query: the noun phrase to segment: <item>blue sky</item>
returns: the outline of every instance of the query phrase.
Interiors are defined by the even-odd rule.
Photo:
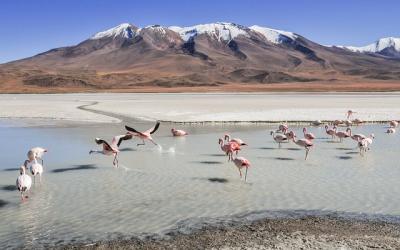
[[[322,44],[351,45],[359,46],[371,43],[381,37],[391,36],[400,37],[400,23],[399,19],[400,1],[392,0],[381,1],[371,0],[338,0],[334,1],[314,0],[257,1],[253,0],[244,1],[228,0],[171,1],[151,0],[141,1],[113,0],[31,0],[1,0],[0,5],[0,63],[31,56],[50,49],[63,46],[73,45],[89,37],[96,32],[127,22],[140,26],[158,24],[167,26],[174,25],[183,26],[220,21],[233,22],[248,26],[255,24],[295,32]]]

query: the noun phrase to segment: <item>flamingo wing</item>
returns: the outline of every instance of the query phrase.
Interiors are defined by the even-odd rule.
[[[157,122],[154,127],[151,128],[144,132],[145,133],[153,134],[154,133],[157,131],[160,125],[160,122]]]
[[[128,131],[133,133],[137,135],[143,135],[144,137],[144,133],[138,131],[131,127],[127,126],[125,126],[126,130],[128,130]]]
[[[103,144],[103,148],[107,150],[112,150],[112,147],[104,140],[100,138],[96,138],[95,140],[98,145]]]
[[[123,140],[127,140],[132,139],[133,135],[131,134],[127,134],[123,135],[119,135],[114,137],[112,141],[111,145],[115,147],[119,147]]]

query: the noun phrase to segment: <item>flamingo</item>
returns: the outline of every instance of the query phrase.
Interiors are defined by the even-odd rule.
[[[358,146],[360,151],[360,155],[363,156],[364,156],[365,152],[366,153],[368,146],[366,141],[364,140],[366,139],[360,139],[358,142]]]
[[[118,167],[118,161],[117,157],[119,152],[119,147],[123,140],[127,140],[132,139],[132,135],[131,134],[127,134],[125,135],[120,135],[113,137],[111,144],[108,143],[104,140],[100,138],[95,138],[95,142],[100,145],[101,143],[104,149],[100,150],[90,150],[89,154],[96,153],[98,153],[106,155],[112,155],[114,156],[113,165],[114,166]]]
[[[41,178],[43,171],[43,166],[39,163],[38,163],[36,159],[35,159],[33,163],[30,166],[32,176],[33,174],[34,179],[34,183],[36,183],[36,175],[39,175],[39,180],[41,184]],[[28,166],[29,162],[27,159],[24,164],[26,168],[30,168]]]
[[[307,128],[304,127],[303,130],[304,137],[309,140],[311,140],[315,139],[315,137],[313,133],[307,133]]]
[[[25,198],[29,198],[27,197],[28,196],[24,197],[25,192],[28,192],[30,189],[32,184],[32,180],[30,176],[26,174],[24,165],[23,164],[20,168],[20,174],[17,179],[16,182],[16,186],[18,190],[21,194],[21,199],[23,202]]]
[[[235,157],[237,158],[233,159],[233,163],[235,164],[238,169],[240,176],[240,178],[242,178],[242,174],[241,170],[242,168],[246,168],[245,175],[245,181],[247,181],[247,173],[249,166],[250,168],[250,163],[246,158],[242,157]]]
[[[36,158],[36,160],[40,159],[43,166],[43,157],[44,153],[47,153],[48,151],[47,149],[40,147],[34,147],[28,151],[27,156],[29,160],[29,162],[33,162]]]
[[[350,118],[353,114],[358,113],[352,110],[348,110],[346,113],[346,115],[347,119],[351,119]]]
[[[276,132],[275,131],[271,131],[270,133],[272,136],[275,142],[277,142],[279,146],[280,149],[281,147],[281,143],[287,143],[289,140],[287,136],[282,134],[276,134]]]
[[[333,123],[334,126],[338,126],[344,123],[344,121],[342,120],[335,120]]]
[[[350,132],[350,137],[354,140],[358,142],[359,141],[366,138],[367,137],[363,134],[352,134],[352,132]]]
[[[393,120],[389,122],[390,127],[395,128],[397,127],[399,123],[397,122],[399,121]]]
[[[337,131],[335,134],[335,136],[339,138],[340,142],[343,142],[343,139],[346,138],[350,137],[351,135],[351,129],[349,128],[347,128],[346,131]]]
[[[357,126],[362,124],[363,122],[364,124],[364,121],[358,118],[357,118],[353,120],[353,123],[357,125]]]
[[[221,138],[219,138],[219,142],[218,142],[220,146],[222,151],[225,152],[226,155],[228,155],[228,161],[232,160],[233,151],[234,153],[235,151],[237,155],[238,153],[238,151],[241,150],[239,145],[237,143],[231,142],[224,143],[224,140]]]
[[[186,131],[173,128],[171,130],[172,135],[175,136],[184,136],[189,134],[186,132]]]
[[[278,132],[286,133],[288,129],[288,125],[286,124],[280,124],[277,131]]]
[[[304,147],[306,151],[305,158],[306,161],[308,154],[311,147],[313,147],[313,142],[311,140],[305,139],[300,139],[296,140],[296,136],[294,132],[292,130],[292,139],[295,144],[301,147]]]
[[[332,129],[328,127],[330,126],[326,125],[325,124],[325,129],[326,133],[332,137],[332,141],[335,137],[336,132],[336,128],[335,125]]]
[[[315,126],[319,126],[323,124],[321,120],[317,120],[312,122],[311,121],[311,125]]]
[[[388,128],[386,132],[386,133],[391,134],[395,133],[396,132],[395,128]]]
[[[348,127],[349,127],[354,123],[350,120],[346,120],[345,122],[344,120],[345,125]]]
[[[137,146],[141,145],[145,145],[144,139],[151,141],[154,145],[158,145],[153,139],[151,135],[157,131],[160,125],[160,122],[157,122],[154,127],[151,128],[143,132],[140,132],[128,126],[125,126],[126,130],[128,130],[128,134],[139,137],[141,140],[142,138],[142,142],[141,144],[137,144]]]
[[[240,146],[246,146],[247,144],[242,140],[238,138],[233,138],[231,139],[229,134],[225,134],[224,138],[225,140],[225,141],[229,142],[233,142],[238,144]]]

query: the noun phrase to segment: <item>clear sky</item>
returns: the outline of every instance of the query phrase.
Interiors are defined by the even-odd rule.
[[[255,24],[295,32],[321,44],[350,45],[360,46],[373,42],[379,38],[390,36],[400,37],[400,1],[394,0],[284,0],[258,0],[239,1],[235,0],[182,0],[178,1],[166,0],[145,0],[139,1],[115,0],[0,0],[0,63],[31,56],[53,48],[77,44],[95,33],[125,22],[131,23],[141,27],[153,24],[185,26],[197,24],[221,21],[232,22],[248,26]]]

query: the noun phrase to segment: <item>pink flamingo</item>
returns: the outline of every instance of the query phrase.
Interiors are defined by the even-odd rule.
[[[111,144],[108,143],[104,140],[100,138],[95,138],[95,142],[100,145],[101,143],[104,149],[100,150],[90,150],[89,154],[96,153],[98,153],[106,155],[112,155],[114,156],[113,165],[114,166],[118,167],[118,159],[117,157],[119,152],[119,147],[123,140],[127,140],[132,139],[132,135],[131,134],[127,134],[125,135],[121,135],[115,136],[112,140]]]
[[[226,140],[224,141],[236,143],[241,146],[246,146],[247,144],[242,140],[238,138],[233,138],[231,139],[229,134],[225,134],[224,139]]]
[[[142,142],[141,144],[137,144],[137,146],[141,145],[145,145],[144,139],[151,141],[154,145],[158,145],[153,139],[151,136],[151,134],[155,133],[158,129],[160,125],[160,122],[157,122],[155,126],[143,132],[140,132],[128,126],[125,126],[126,130],[128,130],[128,134],[139,137],[141,140],[142,138]]]
[[[174,136],[184,136],[189,134],[187,132],[183,130],[180,130],[173,128],[172,127],[171,132],[173,135]]]
[[[305,139],[300,139],[296,140],[296,136],[294,132],[292,131],[291,130],[293,142],[297,145],[301,147],[304,147],[306,151],[305,158],[306,161],[308,154],[311,147],[313,147],[313,142],[311,140]]]
[[[238,153],[238,151],[241,150],[239,145],[237,143],[233,143],[227,142],[229,143],[224,143],[224,140],[221,138],[219,138],[219,142],[218,142],[220,146],[222,151],[225,152],[226,155],[228,155],[228,161],[232,160],[232,156],[235,151],[237,155]]]
[[[307,128],[304,127],[303,130],[304,137],[309,140],[311,140],[315,139],[315,137],[313,133],[307,133]]]
[[[280,124],[277,131],[278,132],[286,133],[288,129],[288,125],[286,124]]]
[[[349,109],[346,113],[346,115],[347,119],[351,119],[350,118],[353,114],[357,113],[357,112],[350,110]]]
[[[394,120],[393,120],[389,122],[390,127],[395,128],[399,125],[398,121]]]
[[[335,136],[339,138],[340,142],[343,142],[343,139],[346,138],[350,137],[351,135],[351,129],[349,128],[347,128],[346,131],[337,131],[335,134]]]
[[[242,174],[241,170],[242,168],[246,168],[245,175],[245,181],[247,181],[247,173],[249,166],[250,168],[250,163],[246,158],[242,157],[235,157],[237,158],[233,159],[233,163],[235,164],[239,171],[240,177],[241,178],[242,178]]]
[[[16,186],[18,190],[21,194],[21,199],[23,202],[25,198],[29,198],[27,197],[28,196],[24,197],[24,193],[29,191],[31,187],[32,183],[32,180],[30,176],[26,174],[25,170],[25,166],[21,166],[20,169],[20,174],[17,179],[16,182]]]
[[[353,120],[353,123],[357,125],[357,126],[363,124],[364,122],[364,121],[358,118],[357,118]]]
[[[332,137],[333,140],[335,137],[336,132],[336,128],[335,125],[332,129],[328,127],[330,126],[326,125],[325,124],[325,129],[326,133]]]
[[[348,127],[352,126],[353,122],[351,120],[347,120],[343,122],[346,123],[344,124]]]
[[[271,131],[270,133],[272,136],[275,142],[277,142],[279,146],[277,147],[281,148],[281,143],[287,143],[289,141],[287,136],[282,134],[276,134],[276,132],[275,131]]]
[[[342,120],[335,120],[333,123],[334,126],[338,126],[344,123],[344,121]]]

